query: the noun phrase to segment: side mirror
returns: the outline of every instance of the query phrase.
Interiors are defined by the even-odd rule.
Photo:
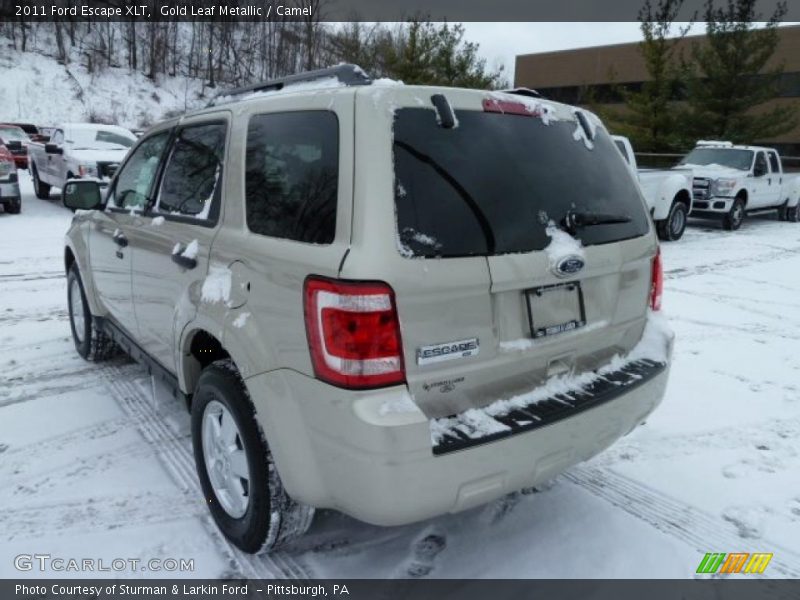
[[[62,191],[62,201],[65,207],[75,210],[91,210],[100,208],[102,204],[102,199],[100,187],[96,181],[75,179],[76,180],[68,180]]]
[[[55,144],[51,143],[45,143],[45,152],[49,154],[63,154],[63,148]]]
[[[18,140],[10,140],[5,143],[5,144],[8,149],[8,150],[13,151],[22,149],[22,142]]]

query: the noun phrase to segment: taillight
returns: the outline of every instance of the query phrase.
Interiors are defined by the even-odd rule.
[[[658,311],[661,309],[663,290],[663,271],[660,247],[652,261],[651,280],[650,306],[653,311]]]
[[[308,277],[304,289],[304,306],[306,329],[313,368],[318,378],[338,386],[360,389],[378,387],[401,383],[405,381],[399,325],[393,291],[389,285],[379,282],[352,282]]]
[[[541,116],[541,112],[537,109],[532,110],[524,103],[505,100],[500,100],[492,98],[482,100],[483,111],[487,112],[528,116]]]

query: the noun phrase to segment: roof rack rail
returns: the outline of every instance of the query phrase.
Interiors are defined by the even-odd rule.
[[[343,63],[332,67],[299,73],[258,83],[223,91],[216,95],[212,101],[212,105],[220,98],[244,95],[242,94],[264,91],[277,91],[290,84],[304,82],[308,82],[321,79],[335,77],[344,85],[349,86],[370,85],[373,81],[359,65]]]

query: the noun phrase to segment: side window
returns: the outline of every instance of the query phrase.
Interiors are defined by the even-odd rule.
[[[172,147],[162,179],[156,211],[168,214],[177,214],[205,220],[214,217],[212,207],[218,204],[215,200],[221,179],[227,126],[224,122],[210,123],[185,127],[179,133]]]
[[[259,234],[309,243],[331,244],[335,236],[338,184],[339,152],[338,120],[334,112],[326,111],[302,111],[297,112],[256,115],[251,118],[248,129],[245,174],[245,191],[247,224],[250,230]]]
[[[123,167],[116,181],[115,186],[108,199],[108,206],[129,210],[134,209],[141,209],[148,203],[159,163],[169,137],[169,132],[165,131],[154,135],[143,141],[134,151]]]
[[[768,172],[767,162],[765,157],[764,152],[758,152],[755,159],[754,168],[754,176],[759,177],[767,174]]]
[[[53,144],[59,145],[63,144],[64,140],[63,130],[56,130],[53,135],[51,141],[51,143],[55,143]]]
[[[769,152],[768,155],[771,168],[772,172],[776,174],[781,172],[780,163],[779,157],[778,157],[777,153],[773,152]]]
[[[626,162],[630,164],[630,158],[629,158],[627,150],[623,142],[618,140],[614,140],[614,142],[616,146],[622,155]]]

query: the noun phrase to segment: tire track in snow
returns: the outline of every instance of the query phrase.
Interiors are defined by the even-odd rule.
[[[191,519],[203,514],[208,509],[200,502],[193,502],[190,495],[177,493],[166,495],[144,492],[139,494],[82,499],[60,503],[26,506],[21,508],[7,508],[0,512],[0,535],[7,541],[19,538],[36,538],[75,531],[122,529],[129,526],[139,527],[145,525]]]
[[[732,426],[714,430],[681,434],[665,435],[643,439],[624,438],[590,461],[593,467],[605,468],[620,462],[635,462],[639,457],[649,460],[669,460],[679,455],[688,456],[697,455],[698,451],[719,450],[740,450],[747,445],[757,450],[757,445],[766,444],[773,446],[775,438],[790,444],[800,436],[800,418],[771,420],[747,426]]]
[[[16,374],[6,378],[5,382],[11,387],[6,391],[0,391],[0,408],[29,401],[76,391],[89,389],[93,387],[103,388],[105,379],[101,370],[94,366],[77,369],[68,366],[60,369],[50,369],[41,374],[34,374],[30,368],[20,374]],[[132,365],[121,372],[121,376],[131,376],[136,370]]]
[[[158,455],[168,472],[183,491],[193,497],[204,498],[197,476],[191,444],[177,438],[175,434],[163,420],[157,415],[151,398],[145,396],[142,391],[130,381],[130,376],[120,376],[119,366],[109,365],[104,370],[108,386],[124,411],[137,425],[144,438],[159,448]],[[255,556],[243,553],[232,545],[219,531],[209,515],[203,522],[218,547],[230,560],[235,569],[247,576],[263,579],[281,578],[296,579],[310,579],[314,576],[301,564],[288,554],[278,551],[267,555]]]
[[[707,513],[698,508],[671,497],[663,493],[606,468],[579,466],[567,472],[564,476],[567,480],[585,489],[594,495],[646,522],[657,529],[693,547],[700,553],[712,551],[738,551],[742,546],[742,537],[731,529],[731,523]],[[800,556],[766,539],[758,538],[759,547],[774,553],[770,566],[770,571],[776,571],[785,577],[800,578]]]
[[[771,252],[752,257],[724,260],[712,263],[708,263],[688,268],[678,268],[665,271],[664,275],[666,280],[680,279],[710,273],[717,273],[739,268],[762,264],[766,262],[787,258],[800,254],[800,246],[785,248],[779,248]]]

